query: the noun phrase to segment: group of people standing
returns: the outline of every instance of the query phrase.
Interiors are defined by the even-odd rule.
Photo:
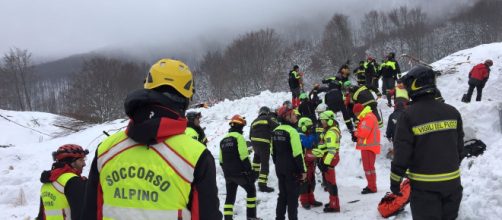
[[[329,193],[329,200],[324,206],[323,212],[340,212],[341,207],[336,180],[336,167],[339,162],[342,133],[335,115],[341,111],[355,148],[361,152],[362,164],[367,182],[361,194],[377,193],[375,160],[380,151],[380,129],[383,124],[373,92],[378,98],[382,96],[377,89],[379,76],[367,74],[381,74],[385,79],[384,91],[389,103],[392,98],[400,116],[392,116],[392,131],[387,130],[387,137],[393,142],[394,148],[390,179],[391,191],[399,196],[401,182],[405,177],[411,180],[411,206],[414,219],[455,219],[462,196],[459,167],[463,146],[463,133],[461,116],[455,108],[439,100],[434,71],[427,67],[417,66],[400,79],[399,67],[392,52],[379,68],[372,57],[363,63],[365,79],[358,77],[358,85],[352,85],[348,79],[350,72],[348,66],[342,66],[337,76],[322,80],[326,86],[315,85],[309,94],[303,93],[302,74],[296,65],[291,72],[289,83],[294,86],[292,102],[287,101],[274,111],[264,105],[259,111],[259,115],[250,125],[250,140],[255,153],[252,161],[243,130],[247,123],[244,117],[235,114],[230,120],[228,133],[219,144],[219,163],[225,176],[226,196],[222,214],[220,210],[216,180],[215,159],[206,147],[207,139],[200,125],[201,113],[185,111],[194,92],[192,74],[187,65],[177,60],[163,59],[152,65],[144,83],[144,88],[130,93],[125,100],[125,112],[130,119],[127,129],[108,136],[98,147],[92,161],[88,179],[81,175],[88,151],[77,145],[69,144],[61,146],[53,154],[54,162],[51,169],[42,173],[42,182],[39,219],[223,219],[233,219],[237,188],[242,187],[246,192],[247,220],[259,219],[257,213],[256,180],[260,192],[270,193],[276,190],[268,184],[270,156],[275,164],[275,171],[278,181],[278,195],[275,220],[285,219],[286,213],[289,219],[297,219],[298,200],[305,209],[324,205],[314,197],[316,167],[322,172],[324,190]],[[315,112],[321,101],[317,95],[324,91],[327,110]],[[394,88],[396,78],[399,86]]]

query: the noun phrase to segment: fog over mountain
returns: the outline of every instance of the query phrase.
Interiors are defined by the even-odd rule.
[[[38,61],[55,59],[74,54],[95,51],[106,51],[110,53],[127,53],[137,57],[143,57],[147,60],[162,56],[196,56],[207,50],[225,46],[235,37],[246,32],[262,28],[275,28],[281,35],[295,33],[295,37],[314,37],[319,35],[327,21],[335,12],[343,13],[349,16],[354,24],[368,11],[392,9],[402,5],[410,7],[420,7],[434,19],[445,18],[460,9],[471,5],[475,0],[340,0],[333,1],[321,0],[276,0],[272,1],[262,0],[246,1],[224,0],[205,1],[186,0],[182,1],[162,0],[147,0],[143,1],[123,0],[106,1],[98,0],[77,1],[55,0],[47,1],[11,0],[0,0],[0,20],[2,24],[2,34],[0,34],[0,54],[4,54],[10,48],[16,47],[26,49],[32,52]]]

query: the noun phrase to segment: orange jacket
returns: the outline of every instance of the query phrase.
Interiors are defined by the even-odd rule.
[[[358,116],[359,122],[357,126],[357,130],[354,133],[357,139],[356,149],[361,150],[368,150],[372,151],[376,154],[380,154],[380,132],[378,124],[378,121],[376,117],[372,112],[371,108],[367,105],[363,110]]]

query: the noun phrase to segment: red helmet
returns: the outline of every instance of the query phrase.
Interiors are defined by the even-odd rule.
[[[52,153],[53,156],[53,160],[58,161],[68,158],[82,158],[86,156],[89,152],[87,149],[85,151],[81,146],[74,144],[66,144],[59,147],[58,150]]]
[[[295,114],[294,109],[289,107],[290,106],[283,106],[279,108],[277,113],[279,117],[285,119],[287,117],[293,115],[291,114]]]
[[[237,124],[245,126],[246,124],[246,122],[245,117],[243,117],[237,114],[238,115],[235,115],[231,118],[230,125],[234,125]]]

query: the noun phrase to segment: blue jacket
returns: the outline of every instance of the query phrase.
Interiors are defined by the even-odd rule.
[[[313,134],[307,135],[303,133],[300,133],[300,137],[303,149],[308,150],[310,150],[314,148],[316,143],[318,142],[317,139],[317,135]]]

